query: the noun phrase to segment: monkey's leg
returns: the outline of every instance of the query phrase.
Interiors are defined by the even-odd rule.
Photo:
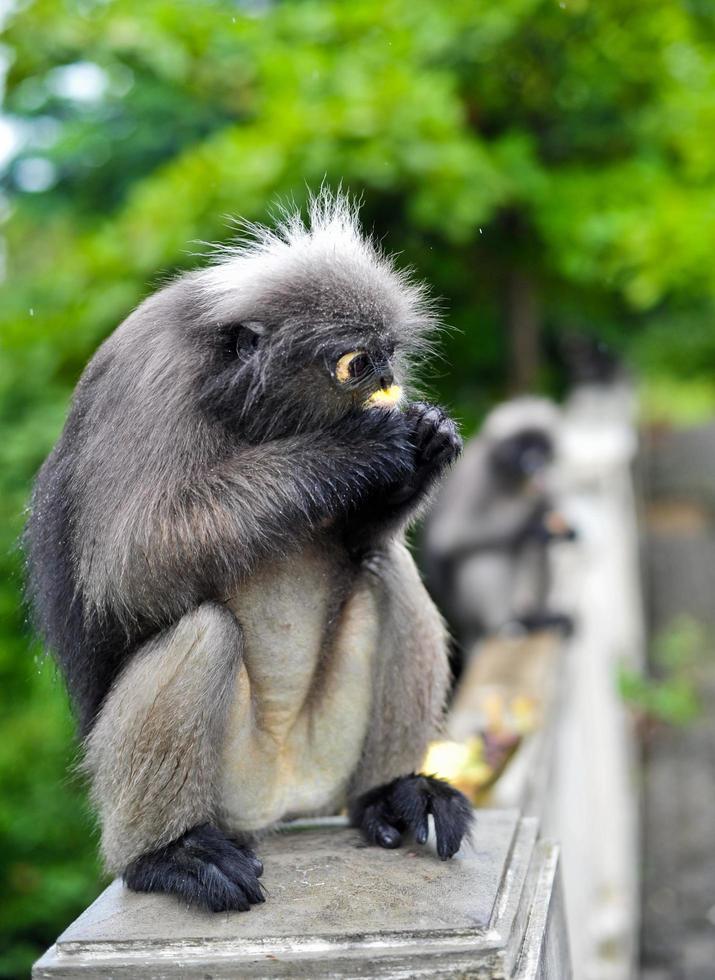
[[[237,672],[241,670],[242,635],[235,617],[222,605],[206,603],[140,648],[111,690],[87,742],[86,768],[93,777],[93,797],[102,819],[102,849],[108,870],[123,873],[126,884],[135,890],[174,893],[188,903],[213,910],[245,910],[264,899],[259,881],[262,865],[245,843],[231,838],[221,831],[216,779],[227,712],[235,693]]]
[[[495,634],[512,620],[514,615],[514,591],[516,572],[514,556],[506,549],[475,553],[462,561],[455,575],[455,589],[454,602],[458,612],[455,620],[462,630],[476,632],[480,626],[483,634]]]
[[[380,605],[380,647],[375,669],[374,692],[370,724],[361,759],[350,786],[350,819],[371,843],[390,848],[399,847],[404,833],[411,833],[419,844],[427,840],[428,816],[433,816],[439,856],[445,859],[455,855],[472,822],[472,808],[466,797],[443,781],[431,776],[414,773],[424,758],[427,746],[441,725],[449,677],[446,634],[442,620],[422,584],[411,556],[403,544],[396,542],[370,560],[365,572],[372,580]]]

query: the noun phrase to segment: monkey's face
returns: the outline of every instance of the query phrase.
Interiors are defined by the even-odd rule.
[[[554,454],[553,441],[547,433],[539,429],[524,429],[511,436],[503,439],[495,445],[492,456],[496,471],[505,483],[514,486],[538,485],[545,470],[553,460]]]
[[[395,408],[403,398],[402,380],[406,371],[402,352],[389,330],[347,329],[340,331],[329,323],[296,327],[295,323],[268,324],[253,319],[238,323],[218,326],[215,338],[215,352],[208,362],[209,378],[204,378],[200,397],[203,407],[241,435],[256,441],[314,429],[334,421],[351,411],[378,408]]]
[[[289,420],[290,429],[311,428],[332,422],[352,411],[374,408],[390,409],[398,406],[403,397],[402,381],[404,369],[394,341],[384,333],[380,336],[366,332],[361,337],[352,332],[343,339],[338,336],[321,345],[313,352],[299,343],[273,359],[271,374],[277,380],[264,391],[265,404]]]

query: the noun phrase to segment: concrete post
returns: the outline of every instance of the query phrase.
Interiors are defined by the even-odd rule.
[[[261,850],[268,901],[247,913],[205,914],[187,909],[168,896],[130,893],[116,880],[60,937],[33,969],[33,978],[167,978],[360,978],[457,977],[478,980],[567,980],[571,976],[558,873],[558,847],[537,837],[537,821],[512,811],[480,811],[472,839],[452,861],[440,862],[430,844],[391,851],[365,847],[359,836],[340,819],[298,823],[267,840]]]

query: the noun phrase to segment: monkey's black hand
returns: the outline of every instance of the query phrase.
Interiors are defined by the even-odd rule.
[[[577,536],[575,529],[566,522],[562,515],[555,511],[544,511],[537,514],[527,526],[525,532],[525,538],[535,540],[542,544],[547,544],[551,542],[572,541],[576,540]]]
[[[265,899],[259,879],[263,872],[262,862],[249,848],[229,838],[216,828],[206,823],[189,831],[168,845],[133,861],[125,870],[124,881],[131,890],[174,894],[189,905],[215,912],[224,911],[248,911],[252,904],[262,903]]]
[[[413,451],[413,469],[400,486],[396,486],[392,493],[388,495],[388,504],[393,506],[416,505],[438,477],[444,468],[455,460],[462,451],[462,441],[456,425],[440,407],[423,403],[414,403],[403,413]]]
[[[418,844],[424,844],[428,837],[428,815],[433,816],[438,854],[442,860],[450,859],[457,852],[474,819],[472,806],[464,795],[444,781],[434,776],[412,774],[395,779],[390,783],[367,792],[358,798],[350,808],[350,824],[359,828],[370,843],[390,849],[400,846],[403,834],[410,833]]]
[[[462,450],[462,440],[456,425],[440,407],[423,403],[415,403],[408,408],[405,414],[412,430],[411,440],[415,448],[415,465],[416,483],[429,481],[448,465],[456,460]]]
[[[394,449],[387,455],[390,464],[384,469],[384,475],[390,477],[389,481],[368,494],[348,515],[345,539],[349,551],[358,558],[369,552],[381,535],[409,517],[446,465],[453,461],[461,452],[462,442],[455,424],[440,408],[422,403],[414,403],[403,413],[395,411],[371,410],[364,413],[372,426],[377,425],[383,434],[382,438],[390,437]]]

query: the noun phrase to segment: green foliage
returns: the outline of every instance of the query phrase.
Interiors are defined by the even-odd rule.
[[[618,682],[621,695],[635,710],[651,719],[674,725],[686,725],[697,717],[701,708],[697,693],[697,670],[706,655],[712,656],[713,644],[711,638],[701,623],[689,616],[679,616],[656,637],[651,657],[654,676],[647,676],[623,666],[619,671]]]
[[[684,378],[672,373],[666,374],[661,371],[644,377],[639,387],[639,405],[641,418],[644,422],[653,424],[664,423],[672,427],[686,427],[707,423],[715,414],[715,379],[696,375],[690,378]]]
[[[507,347],[502,324],[506,285],[516,270],[535,283],[548,334],[582,328],[606,337],[657,376],[709,380],[713,342],[711,254],[715,227],[715,144],[709,137],[715,118],[715,15],[707,5],[666,0],[451,0],[285,0],[279,3],[229,0],[25,0],[11,18],[3,40],[9,64],[4,111],[24,126],[28,141],[5,175],[7,276],[0,316],[0,609],[0,673],[7,704],[0,723],[0,822],[3,838],[2,970],[18,972],[98,887],[82,789],[61,775],[72,752],[65,698],[46,665],[39,670],[30,647],[19,600],[20,560],[15,548],[31,478],[59,432],[73,385],[92,350],[141,297],[168,274],[199,262],[203,241],[226,241],[232,233],[227,214],[263,219],[276,199],[304,200],[307,187],[342,183],[365,198],[364,220],[435,286],[455,330],[445,337],[445,359],[426,380],[471,428],[505,386]],[[67,68],[81,62],[100,79],[90,99],[73,95]],[[27,175],[38,162],[56,178],[44,191],[30,191]],[[676,313],[688,348],[671,341]]]

